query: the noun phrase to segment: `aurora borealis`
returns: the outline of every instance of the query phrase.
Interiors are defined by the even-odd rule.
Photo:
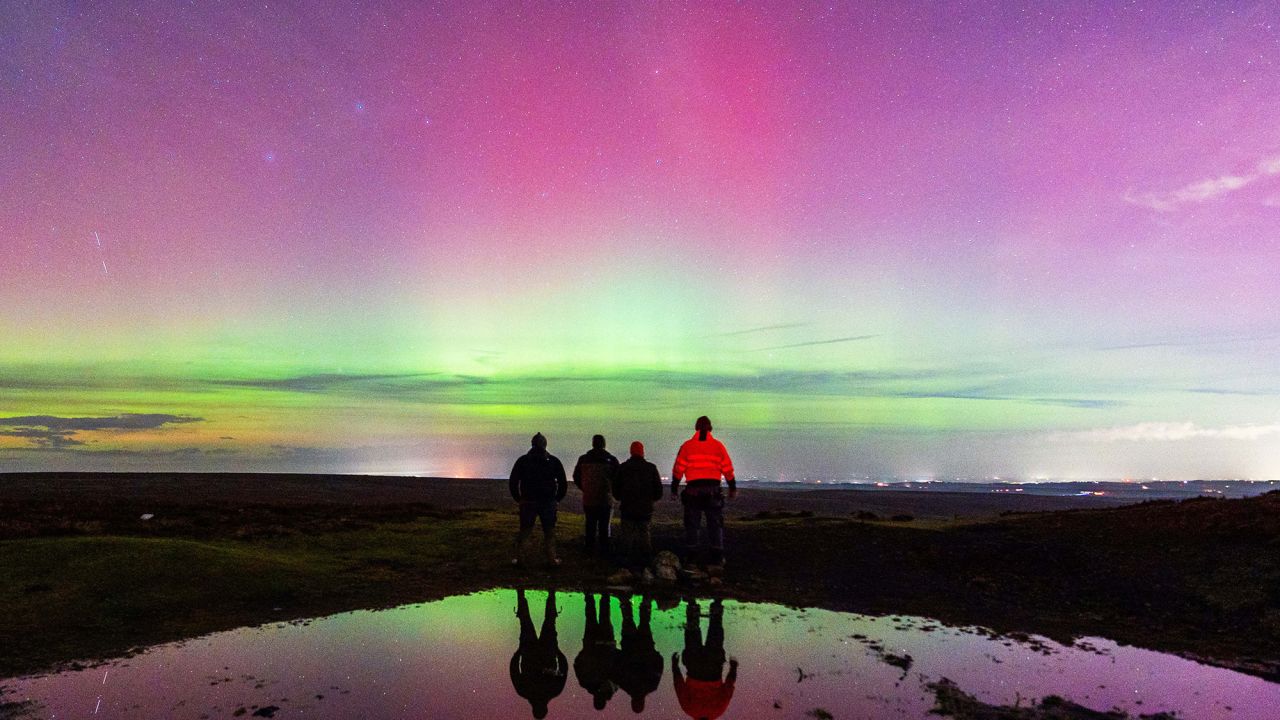
[[[1280,123],[1280,8],[1273,2],[992,2],[494,3],[5,3],[0,14],[0,471],[54,469],[287,470],[501,476],[537,430],[563,459],[585,450],[591,433],[604,432],[616,452],[638,438],[664,467],[698,415],[710,414],[743,476],[784,479],[878,476],[1280,477]]]

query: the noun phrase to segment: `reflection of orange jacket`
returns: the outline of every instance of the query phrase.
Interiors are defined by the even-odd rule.
[[[680,706],[689,717],[697,719],[715,720],[725,713],[731,701],[734,690],[734,681],[710,681],[691,678],[685,679],[677,672],[675,676],[675,689]]]
[[[672,488],[678,487],[682,477],[687,477],[691,486],[697,481],[713,481],[715,486],[719,486],[719,482],[722,475],[727,479],[730,488],[735,487],[735,478],[733,466],[725,446],[708,432],[705,440],[700,440],[697,432],[693,437],[682,444],[676,458],[672,472]]]

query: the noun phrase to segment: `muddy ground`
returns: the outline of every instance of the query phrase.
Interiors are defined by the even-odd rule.
[[[602,587],[613,567],[575,550],[581,521],[573,489],[563,508],[558,536],[566,563],[560,570],[508,565],[514,509],[501,481],[325,476],[91,475],[0,475],[0,677],[48,669],[73,661],[118,655],[140,646],[248,624],[368,607],[378,607],[500,586]],[[1054,637],[1102,636],[1138,646],[1181,653],[1280,681],[1280,493],[1244,500],[1165,501],[1126,507],[1098,507],[1105,499],[872,490],[780,491],[746,487],[729,509],[729,556],[724,586],[670,590],[873,613],[919,614],[949,622]],[[654,536],[659,547],[678,548],[678,502],[662,501]]]

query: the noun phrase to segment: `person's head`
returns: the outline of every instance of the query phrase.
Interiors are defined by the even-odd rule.
[[[643,458],[645,453],[645,449],[643,443],[639,440],[631,442],[629,451],[631,456]]]
[[[602,711],[607,705],[609,699],[609,696],[602,692],[594,694],[593,701],[593,706],[595,710]]]
[[[631,707],[634,713],[638,714],[643,712],[645,708],[645,699],[642,695],[637,697],[632,697],[631,702]]]
[[[599,434],[597,434],[592,436],[592,448],[594,449],[601,450],[605,448],[606,444],[604,436]]]
[[[544,702],[539,702],[532,704],[532,716],[538,720],[542,720],[548,716],[548,704]]]
[[[531,438],[531,447],[540,450],[545,450],[547,446],[547,438],[539,432]]]
[[[710,419],[706,416],[700,416],[695,423],[695,430],[698,432],[700,440],[706,440],[708,433],[712,431],[712,425]]]

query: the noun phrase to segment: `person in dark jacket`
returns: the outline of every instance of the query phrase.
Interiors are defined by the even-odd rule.
[[[695,434],[680,447],[671,475],[671,497],[680,496],[684,507],[685,542],[690,558],[697,549],[701,518],[705,516],[712,564],[721,565],[724,558],[724,532],[723,511],[725,502],[721,486],[721,477],[725,477],[728,487],[728,497],[733,500],[737,493],[735,471],[725,446],[711,435],[712,425],[708,417],[702,416],[695,422]],[[687,486],[683,493],[679,493],[681,478],[687,478]]]
[[[559,650],[556,623],[555,590],[548,592],[540,637],[535,629],[524,590],[517,590],[517,615],[520,625],[519,645],[509,664],[509,674],[516,693],[530,703],[534,718],[541,719],[547,717],[549,702],[563,691],[568,675],[568,662],[566,656]]]
[[[630,445],[630,458],[620,465],[614,479],[613,493],[620,503],[618,511],[621,520],[619,536],[619,553],[625,566],[633,568],[642,568],[649,564],[652,554],[650,527],[655,502],[661,499],[663,491],[662,481],[657,467],[644,458],[644,445],[638,440]]]
[[[612,511],[611,483],[619,464],[617,459],[605,449],[605,438],[598,434],[592,437],[592,449],[578,459],[572,474],[573,482],[581,490],[585,521],[584,546],[587,554],[593,553],[598,542],[601,552],[607,555],[609,548],[610,522]]]
[[[555,567],[561,564],[556,552],[554,533],[557,516],[557,504],[567,494],[567,478],[562,464],[559,459],[547,452],[547,440],[540,432],[532,437],[530,451],[518,459],[511,470],[509,488],[512,497],[519,505],[519,516],[520,528],[516,537],[512,565],[521,565],[522,550],[526,540],[531,535],[535,520],[540,520],[544,536],[544,548],[548,564]]]
[[[663,672],[663,658],[656,649],[651,627],[651,617],[652,599],[646,596],[641,599],[638,626],[633,615],[631,597],[627,595],[620,598],[622,619],[621,647],[615,667],[615,684],[630,696],[632,710],[636,713],[642,713],[645,708],[645,698],[659,687]]]
[[[687,679],[681,672],[677,655],[673,653],[671,660],[675,690],[680,706],[689,717],[699,720],[714,720],[725,714],[734,693],[739,662],[734,658],[729,659],[730,670],[726,678],[723,673],[725,659],[723,619],[723,606],[719,599],[713,600],[710,610],[710,623],[704,644],[700,627],[700,609],[696,600],[689,599],[686,610],[685,644],[683,659],[688,672]]]
[[[575,659],[573,667],[579,683],[593,697],[593,705],[596,710],[603,710],[618,688],[613,680],[614,667],[618,653],[611,616],[610,598],[606,593],[600,596],[597,614],[594,594],[584,594],[585,616],[583,647]]]

